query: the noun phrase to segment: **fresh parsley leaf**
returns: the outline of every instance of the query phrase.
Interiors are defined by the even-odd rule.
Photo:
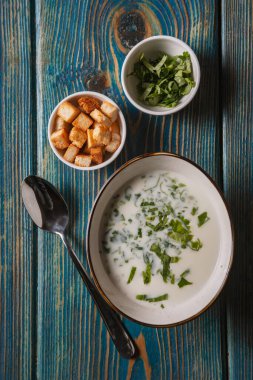
[[[138,237],[141,238],[142,238],[142,228],[138,228]]]

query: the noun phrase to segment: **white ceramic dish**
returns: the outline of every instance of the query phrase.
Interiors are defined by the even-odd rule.
[[[152,115],[161,116],[172,114],[184,108],[188,104],[189,104],[194,97],[198,89],[200,81],[200,68],[198,60],[192,49],[185,43],[179,39],[169,36],[153,36],[140,42],[130,50],[125,59],[122,67],[121,78],[123,89],[129,101],[137,108],[141,111]],[[190,93],[182,98],[177,106],[173,108],[159,107],[152,107],[139,100],[136,88],[136,84],[138,83],[138,79],[133,76],[128,76],[133,70],[134,63],[138,61],[139,57],[142,52],[148,57],[153,58],[157,53],[164,52],[172,56],[182,54],[185,50],[190,54],[192,63],[193,75],[196,85],[190,92]]]
[[[119,108],[116,103],[106,96],[102,94],[96,92],[86,91],[77,92],[70,95],[66,97],[60,102],[57,105],[54,109],[50,117],[48,125],[48,139],[51,147],[54,153],[63,163],[72,168],[79,170],[86,171],[90,171],[100,169],[108,165],[116,159],[122,150],[125,143],[126,137],[126,124],[124,116],[122,112]],[[101,101],[107,101],[111,103],[117,107],[119,111],[119,115],[121,138],[121,143],[118,149],[106,160],[100,164],[88,167],[80,167],[67,161],[63,159],[63,151],[56,148],[52,143],[50,137],[53,131],[55,120],[57,116],[57,112],[59,105],[66,101],[72,101],[82,96],[91,96]]]
[[[155,153],[138,157],[128,162],[115,172],[103,187],[97,197],[91,213],[87,230],[87,241],[88,259],[91,271],[95,282],[100,292],[105,299],[114,309],[130,319],[143,324],[156,327],[172,326],[185,322],[194,318],[206,310],[214,301],[222,290],[228,275],[232,261],[233,251],[233,236],[231,220],[223,197],[220,191],[210,177],[199,167],[188,159],[169,153]],[[199,185],[199,191],[205,192],[205,195],[212,206],[215,219],[218,223],[219,237],[219,247],[213,269],[211,273],[204,283],[204,286],[183,303],[177,304],[172,308],[167,307],[162,313],[160,308],[155,309],[151,312],[144,305],[134,301],[122,294],[119,288],[113,283],[104,267],[100,252],[101,236],[103,215],[114,194],[118,192],[120,188],[135,177],[154,170],[161,170],[172,171],[184,176],[192,181],[196,181]]]

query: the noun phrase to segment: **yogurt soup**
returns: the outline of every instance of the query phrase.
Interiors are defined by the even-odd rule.
[[[193,183],[188,179],[175,172],[153,171],[132,180],[115,195],[112,202],[105,213],[102,225],[102,234],[101,253],[103,262],[108,274],[124,296],[150,307],[159,307],[163,309],[183,302],[196,294],[203,286],[212,273],[216,262],[219,249],[219,232],[212,207],[206,196],[200,190],[197,184]]]

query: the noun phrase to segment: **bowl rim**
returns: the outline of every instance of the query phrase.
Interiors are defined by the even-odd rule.
[[[166,152],[146,153],[135,157],[128,161],[115,171],[101,188],[93,204],[89,217],[86,234],[86,244],[88,264],[91,272],[92,277],[97,288],[103,298],[112,309],[124,317],[134,322],[147,327],[166,328],[178,326],[195,319],[206,311],[215,302],[222,291],[227,281],[232,265],[234,254],[234,229],[231,212],[223,193],[211,176],[201,167],[190,159],[175,153]],[[90,248],[90,233],[93,216],[99,200],[102,194],[111,181],[123,170],[135,162],[152,156],[164,156],[173,157],[187,162],[194,166],[202,172],[217,190],[223,202],[227,212],[231,229],[231,247],[230,258],[226,274],[220,287],[211,300],[206,306],[197,313],[190,317],[176,323],[162,324],[152,324],[140,321],[131,317],[114,305],[102,289],[95,273],[92,263]]]
[[[128,53],[125,58],[122,66],[121,73],[121,81],[124,92],[131,104],[141,111],[148,114],[158,116],[164,116],[178,112],[189,104],[197,93],[199,87],[201,75],[200,65],[198,59],[196,55],[190,46],[180,39],[172,36],[164,35],[155,35],[157,36],[152,36],[145,39],[136,44]],[[197,74],[195,79],[195,87],[191,91],[187,100],[184,101],[173,108],[166,108],[162,111],[158,111],[146,108],[145,104],[141,105],[136,102],[129,93],[127,89],[125,78],[126,78],[126,69],[129,58],[132,56],[139,47],[149,41],[154,40],[159,40],[163,39],[169,41],[173,41],[180,45],[190,53],[191,57],[195,61]]]
[[[74,169],[82,171],[89,171],[98,170],[105,167],[110,164],[118,157],[122,150],[124,146],[126,139],[126,135],[127,131],[125,118],[120,108],[112,99],[101,93],[96,92],[92,91],[80,91],[71,94],[65,97],[56,105],[51,114],[48,123],[48,133],[47,133],[50,146],[57,158],[61,161],[66,165]],[[63,158],[58,151],[54,146],[51,141],[51,131],[54,117],[56,116],[58,107],[65,101],[70,100],[79,96],[84,96],[89,95],[103,101],[104,100],[109,102],[116,106],[119,111],[119,115],[121,126],[121,142],[118,148],[107,160],[100,164],[88,167],[80,167],[63,159]]]

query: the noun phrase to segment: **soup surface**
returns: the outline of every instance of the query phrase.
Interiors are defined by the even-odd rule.
[[[137,177],[130,182],[117,193],[105,213],[102,228],[101,254],[107,273],[120,290],[124,296],[153,308],[158,306],[163,309],[182,302],[196,294],[204,285],[213,271],[216,262],[219,249],[219,233],[218,224],[210,203],[198,184],[191,182],[186,178],[174,172],[154,171]]]

